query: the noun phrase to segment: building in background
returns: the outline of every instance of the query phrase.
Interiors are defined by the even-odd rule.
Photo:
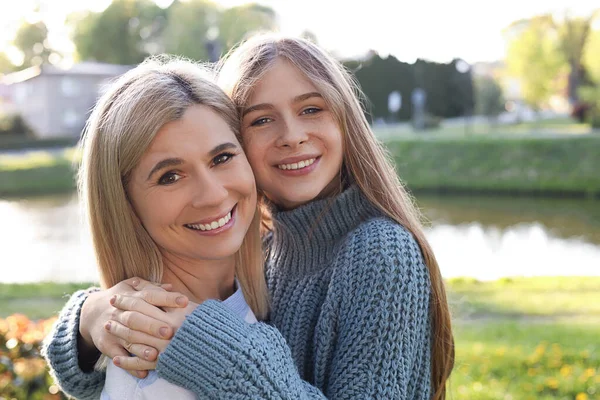
[[[6,75],[0,80],[0,113],[4,114],[15,113],[21,115],[25,121],[33,130],[38,138],[76,137],[80,135],[91,110],[95,104],[104,86],[116,77],[134,67],[92,62],[85,62],[74,65],[68,69],[63,69],[50,65],[45,65],[33,67]]]

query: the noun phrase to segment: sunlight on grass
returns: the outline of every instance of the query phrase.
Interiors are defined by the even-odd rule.
[[[484,400],[511,399],[515,400],[528,399],[536,400],[553,399],[593,399],[600,395],[600,359],[597,339],[600,334],[600,326],[580,325],[509,323],[492,322],[484,324],[459,324],[455,327],[456,349],[456,364],[451,380],[451,391],[453,399],[479,399]]]
[[[0,155],[0,170],[12,170],[27,169],[45,167],[49,167],[55,165],[61,161],[63,157],[58,157],[47,151],[36,151],[34,152],[28,152],[26,156],[20,155]]]

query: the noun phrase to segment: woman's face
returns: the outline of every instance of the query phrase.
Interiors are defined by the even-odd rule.
[[[161,251],[163,255],[188,260],[217,260],[231,257],[240,247],[253,218],[256,208],[256,192],[255,181],[249,164],[231,128],[219,114],[205,106],[195,105],[188,108],[181,119],[167,123],[160,130],[132,173],[127,190],[134,209],[141,222]]]
[[[331,194],[337,186],[342,163],[342,134],[330,108],[312,82],[305,77],[297,68],[283,59],[279,59],[274,64],[255,85],[242,118],[242,132],[248,159],[253,168],[258,186],[271,201],[285,209],[292,209],[315,199]]]

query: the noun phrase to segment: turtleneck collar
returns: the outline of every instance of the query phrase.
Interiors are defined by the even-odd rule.
[[[357,185],[352,185],[337,196],[314,201],[289,211],[278,210],[272,207],[275,233],[274,238],[277,242],[297,243],[327,246],[336,242],[362,222],[370,217],[381,216],[381,212],[372,205],[361,192]]]

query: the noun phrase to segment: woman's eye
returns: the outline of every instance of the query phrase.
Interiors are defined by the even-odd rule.
[[[174,172],[167,172],[159,178],[158,184],[163,185],[169,185],[174,183],[178,181],[181,177],[180,175]]]
[[[213,159],[213,163],[216,165],[223,164],[231,160],[235,155],[236,154],[230,153],[223,153],[218,155]]]
[[[321,109],[315,107],[311,107],[304,109],[302,112],[302,114],[312,114],[317,113],[322,110]]]
[[[271,119],[267,117],[262,117],[264,118],[260,118],[251,123],[251,126],[259,126],[271,121]]]

